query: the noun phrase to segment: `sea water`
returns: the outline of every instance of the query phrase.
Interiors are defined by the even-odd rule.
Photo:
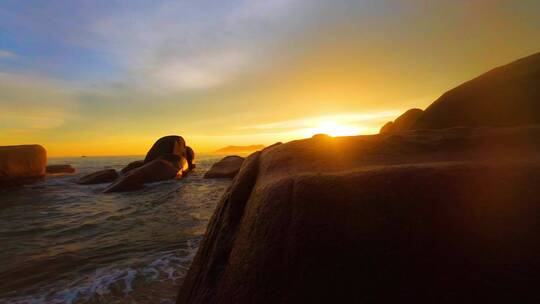
[[[228,179],[202,179],[203,174],[217,158],[213,156],[202,156],[197,159],[197,168],[184,179],[148,184],[141,190],[125,193],[103,194],[102,190],[109,184],[89,185],[78,185],[74,181],[82,175],[106,168],[120,169],[130,162],[143,157],[99,157],[53,158],[48,160],[48,164],[72,164],[77,170],[77,174],[50,176],[35,184],[14,188],[0,190],[0,303],[174,303],[178,289],[201,240],[209,220],[221,196],[230,183]]]

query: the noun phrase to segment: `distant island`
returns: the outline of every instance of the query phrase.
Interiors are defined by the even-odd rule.
[[[236,146],[232,146],[234,145],[224,147],[215,151],[215,153],[220,154],[230,154],[245,153],[249,153],[261,150],[265,148],[265,146],[260,144],[258,145]]]

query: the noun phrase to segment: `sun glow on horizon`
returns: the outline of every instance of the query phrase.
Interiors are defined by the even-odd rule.
[[[333,137],[338,136],[351,136],[358,135],[362,134],[362,129],[356,126],[342,124],[336,121],[328,120],[320,122],[315,128],[306,129],[305,134],[306,137],[310,137],[317,134],[325,134]]]

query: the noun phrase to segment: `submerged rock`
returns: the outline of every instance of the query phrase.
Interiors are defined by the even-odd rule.
[[[46,170],[45,171],[47,161],[46,150],[40,145],[20,145],[18,146],[0,146],[0,186],[7,186],[30,183],[45,176]]]
[[[64,164],[60,165],[48,165],[46,168],[46,173],[49,174],[70,174],[75,173],[76,170],[72,165],[68,164]]]
[[[420,303],[497,302],[534,302],[539,300],[536,284],[540,266],[540,219],[537,215],[540,211],[538,184],[540,180],[540,125],[519,128],[426,130],[402,133],[398,136],[380,135],[293,141],[252,155],[246,159],[228,191],[222,198],[210,222],[205,236],[180,290],[177,303],[387,303],[410,302]],[[333,154],[329,158],[328,146]]]
[[[226,156],[226,157],[217,162],[218,163],[213,164],[211,168],[205,173],[204,178],[234,178],[239,171],[241,166],[244,161],[244,158],[239,156]]]
[[[111,182],[117,179],[119,175],[118,174],[115,169],[107,169],[99,171],[84,176],[78,179],[76,183],[86,185],[93,184],[97,184]]]

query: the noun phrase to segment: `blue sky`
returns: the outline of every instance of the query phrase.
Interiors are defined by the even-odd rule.
[[[21,1],[3,0],[0,6],[0,144],[43,143],[52,155],[79,154],[84,149],[103,154],[141,154],[153,140],[165,134],[181,134],[201,150],[211,150],[227,144],[265,144],[297,138],[329,120],[338,120],[361,133],[373,132],[393,115],[414,106],[425,107],[446,90],[491,68],[540,51],[540,1],[479,0],[457,1],[337,0],[129,1]]]

